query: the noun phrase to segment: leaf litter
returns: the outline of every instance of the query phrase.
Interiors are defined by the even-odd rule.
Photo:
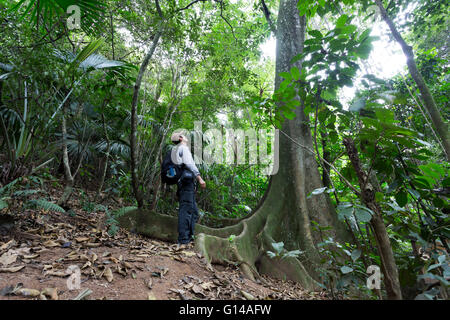
[[[71,216],[49,211],[45,212],[29,209],[9,208],[18,218],[13,231],[5,235],[0,234],[0,299],[33,299],[48,300],[71,299],[75,300],[88,299],[215,299],[329,299],[324,292],[309,292],[302,289],[300,285],[290,281],[282,281],[263,276],[263,281],[254,282],[243,278],[239,270],[234,266],[215,266],[210,270],[203,257],[191,247],[178,251],[175,244],[146,238],[121,229],[113,236],[109,235],[106,227],[101,225],[105,218],[101,213],[92,214],[84,211],[81,204],[72,199],[71,208],[76,214]],[[67,283],[73,275],[74,265],[80,272],[80,287],[75,290],[69,290]]]

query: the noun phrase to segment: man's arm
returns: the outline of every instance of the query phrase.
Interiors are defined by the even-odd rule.
[[[201,178],[200,173],[197,167],[196,166],[191,153],[188,147],[183,145],[181,150],[182,154],[181,156],[182,158],[182,163],[185,164],[188,169],[192,171],[197,180],[202,188],[206,188],[206,184],[205,181]]]

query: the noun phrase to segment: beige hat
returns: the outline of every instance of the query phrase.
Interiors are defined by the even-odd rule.
[[[178,142],[183,135],[181,132],[174,132],[171,137],[171,141],[174,142]]]

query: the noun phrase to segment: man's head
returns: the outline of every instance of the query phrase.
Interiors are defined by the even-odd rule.
[[[172,142],[177,145],[178,144],[182,142],[183,142],[187,143],[188,141],[187,137],[181,132],[177,132],[177,131],[172,134],[171,139]]]

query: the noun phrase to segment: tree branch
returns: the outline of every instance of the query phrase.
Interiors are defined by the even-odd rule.
[[[270,13],[271,14],[264,0],[260,0],[261,6],[261,8],[263,12],[271,30],[274,35],[276,35],[277,31],[275,26],[272,21],[270,17]]]

